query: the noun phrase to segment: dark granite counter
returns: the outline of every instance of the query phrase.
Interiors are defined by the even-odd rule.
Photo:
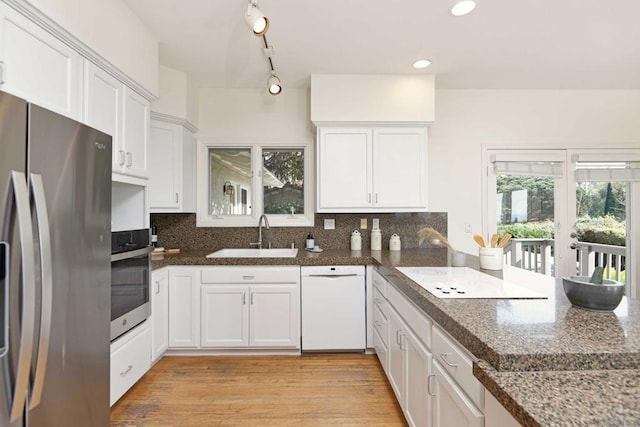
[[[640,398],[640,306],[636,300],[624,299],[614,313],[599,313],[572,307],[563,292],[561,281],[506,267],[503,272],[489,273],[521,285],[533,286],[549,298],[532,300],[502,299],[441,299],[434,296],[397,270],[395,266],[445,266],[449,260],[445,249],[410,249],[399,252],[330,250],[317,254],[300,250],[296,258],[204,258],[209,251],[194,251],[165,256],[162,260],[153,261],[153,269],[168,265],[295,265],[372,264],[380,266],[380,270],[389,281],[480,360],[474,364],[474,375],[522,425],[640,425],[640,411],[637,403]],[[474,257],[468,257],[472,267],[476,267]]]

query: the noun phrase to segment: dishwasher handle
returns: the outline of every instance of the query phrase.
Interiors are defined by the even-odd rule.
[[[341,274],[337,273],[339,274],[311,274],[306,277],[314,277],[333,278],[354,277],[356,277],[359,275],[355,273],[347,274]]]

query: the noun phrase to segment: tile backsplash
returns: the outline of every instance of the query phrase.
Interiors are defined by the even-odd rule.
[[[403,248],[419,248],[417,233],[422,227],[431,227],[447,236],[447,214],[438,212],[423,213],[343,214],[315,214],[315,227],[273,227],[269,230],[263,229],[263,246],[270,242],[274,248],[290,247],[292,242],[298,247],[304,248],[307,234],[311,232],[315,239],[316,245],[326,249],[348,249],[350,245],[350,233],[357,228],[362,235],[362,249],[370,248],[370,233],[373,218],[378,218],[382,236],[382,249],[388,249],[390,236],[395,233],[400,236]],[[215,227],[196,227],[196,214],[150,214],[158,229],[158,245],[167,248],[179,248],[183,250],[216,250],[224,247],[231,248],[240,248],[249,247],[249,243],[258,240],[257,221],[255,227],[235,227],[231,228]],[[335,230],[323,230],[324,218],[335,219]],[[359,229],[361,218],[367,218],[367,229]],[[428,243],[424,242],[422,246],[427,247]]]

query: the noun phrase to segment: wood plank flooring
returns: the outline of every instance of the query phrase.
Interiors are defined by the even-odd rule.
[[[302,356],[246,356],[188,357],[168,356],[159,361],[111,410],[111,427],[165,426],[407,426],[404,417],[375,355],[353,354],[306,354]]]

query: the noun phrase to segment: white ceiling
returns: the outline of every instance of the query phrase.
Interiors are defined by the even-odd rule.
[[[640,0],[480,0],[475,11],[464,17],[453,17],[447,12],[452,0],[260,0],[257,6],[271,21],[266,40],[276,49],[273,61],[284,88],[309,86],[309,74],[435,74],[438,89],[640,89]],[[249,0],[124,0],[160,40],[160,60],[163,65],[187,72],[195,85],[201,87],[256,88],[265,86],[269,68],[262,50],[262,39],[252,35],[243,18]],[[431,59],[432,65],[421,72],[410,67],[414,60],[423,57]]]

